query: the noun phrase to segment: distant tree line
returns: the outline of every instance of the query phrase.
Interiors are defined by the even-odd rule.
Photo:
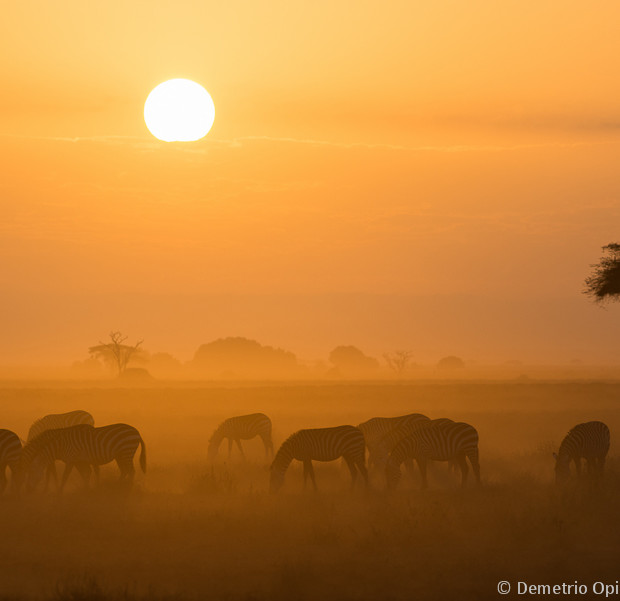
[[[329,354],[327,362],[317,362],[311,366],[298,360],[294,353],[279,348],[263,345],[256,341],[242,337],[232,337],[222,338],[200,345],[192,359],[184,363],[168,353],[163,352],[151,353],[142,347],[143,339],[129,345],[128,337],[116,330],[109,333],[109,341],[102,341],[88,349],[89,359],[73,363],[73,370],[76,375],[87,377],[103,377],[108,373],[127,380],[144,380],[150,378],[262,379],[313,378],[317,377],[359,379],[382,377],[391,373],[394,377],[404,378],[412,375],[416,366],[413,362],[413,351],[397,350],[383,354],[384,364],[352,345],[336,346]],[[464,362],[457,357],[444,357],[436,366],[443,370],[464,368]]]

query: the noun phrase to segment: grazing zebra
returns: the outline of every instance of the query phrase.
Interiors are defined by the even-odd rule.
[[[372,418],[358,425],[358,427],[364,435],[365,443],[369,451],[369,466],[374,463],[375,455],[374,449],[380,442],[383,436],[395,430],[410,427],[413,429],[422,423],[430,421],[428,417],[422,414],[416,413],[387,418],[383,417],[378,417]]]
[[[398,428],[393,429],[384,434],[369,450],[369,461],[383,469],[385,468],[391,452],[398,443],[404,438],[412,434],[422,428],[434,428],[441,427],[455,422],[447,418],[438,418],[440,419],[428,420],[411,421]],[[413,470],[413,459],[409,458],[405,460],[407,468],[411,471]]]
[[[271,492],[277,492],[283,483],[286,471],[293,459],[303,462],[304,470],[304,489],[309,475],[315,490],[317,490],[312,461],[331,461],[343,457],[350,471],[352,478],[352,489],[355,484],[358,470],[368,485],[368,477],[365,462],[365,455],[364,436],[358,428],[348,425],[336,427],[313,429],[303,429],[291,435],[280,447],[271,466],[270,487]]]
[[[466,458],[469,458],[478,484],[480,484],[480,474],[478,444],[478,432],[471,426],[461,422],[455,422],[428,428],[421,429],[401,440],[392,451],[388,460],[386,468],[386,477],[389,489],[394,489],[400,480],[400,464],[408,458],[412,458],[417,461],[422,477],[422,487],[427,488],[426,465],[428,460],[443,461],[454,461],[459,465],[462,475],[461,485],[465,487],[468,471]]]
[[[270,419],[267,415],[260,413],[246,415],[233,417],[226,420],[215,430],[209,441],[208,454],[209,460],[214,460],[217,454],[220,444],[224,438],[228,438],[228,449],[230,458],[232,451],[233,442],[235,441],[243,458],[245,459],[244,451],[241,445],[241,440],[248,440],[258,436],[262,439],[265,449],[266,456],[273,456],[272,427],[272,423]]]
[[[61,493],[74,466],[77,468],[87,487],[92,465],[98,479],[99,466],[115,460],[120,470],[120,481],[127,479],[132,484],[135,472],[133,458],[139,444],[141,446],[140,463],[143,472],[146,472],[146,452],[145,445],[137,429],[127,424],[115,424],[98,428],[85,424],[60,429],[48,430],[23,447],[21,466],[23,471],[29,478],[29,488],[32,489],[42,477],[44,469],[56,460],[61,460],[66,464],[59,490]]]
[[[566,481],[570,475],[570,460],[574,461],[577,475],[581,474],[581,458],[586,459],[589,473],[594,480],[602,475],[605,461],[610,445],[610,431],[605,423],[598,421],[592,421],[576,425],[570,430],[561,443],[558,453],[553,455],[556,460],[555,470],[556,483],[560,484]]]
[[[60,414],[53,414],[47,415],[33,423],[28,431],[27,442],[29,442],[46,430],[64,428],[80,424],[94,425],[94,417],[89,413],[82,410],[78,410]]]
[[[384,435],[390,431],[396,429],[403,427],[410,423],[416,423],[422,421],[430,421],[427,416],[417,413],[393,417],[375,417],[361,423],[357,426],[364,435],[366,446],[371,445],[380,439]]]
[[[0,429],[0,495],[5,490],[7,483],[6,471],[7,467],[11,469],[12,479],[11,487],[15,489],[19,462],[22,454],[22,445],[18,435],[9,430],[4,429]]]

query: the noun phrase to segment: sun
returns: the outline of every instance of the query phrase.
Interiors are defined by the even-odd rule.
[[[168,142],[185,142],[198,140],[205,136],[211,128],[214,121],[215,111],[213,100],[209,94],[199,83],[186,79],[171,79],[156,86],[147,97],[144,107],[144,118],[149,131],[158,139]]]

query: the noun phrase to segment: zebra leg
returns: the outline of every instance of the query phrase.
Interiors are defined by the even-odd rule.
[[[95,477],[95,486],[99,488],[100,482],[100,472],[99,465],[95,464],[92,465],[92,466]]]
[[[11,472],[11,483],[10,488],[11,492],[18,496],[20,492],[21,487],[20,468],[18,463],[13,465],[9,465]],[[5,473],[6,468],[4,469],[0,468],[0,479],[5,475],[5,480],[4,484],[6,485],[7,481]],[[1,484],[1,479],[0,482],[0,495],[4,488]]]
[[[316,484],[314,472],[311,460],[304,460],[304,488],[305,490],[305,478],[309,475],[313,485],[315,492],[318,490]]]
[[[46,467],[46,474],[44,487],[43,491],[44,493],[48,492],[50,479],[53,478],[56,490],[58,490],[59,486],[58,482],[58,478],[55,461],[53,461]]]
[[[63,492],[64,487],[73,468],[74,464],[72,463],[66,463],[65,466],[60,485],[58,492],[59,494]]]
[[[232,449],[233,444],[233,440],[230,438],[228,438],[228,456],[229,460],[231,459]]]
[[[355,486],[355,484],[357,477],[357,470],[354,462],[351,457],[346,456],[348,457],[344,457],[346,463],[350,471],[352,479],[351,486],[351,490],[353,490]]]
[[[427,468],[426,459],[421,457],[416,458],[421,475],[422,480],[422,484],[421,488],[425,490],[428,486],[427,477]]]
[[[461,470],[462,478],[461,487],[465,488],[467,479],[469,469],[467,464],[466,455],[460,455],[457,459],[458,464]]]
[[[241,443],[240,439],[235,439],[235,441],[238,447],[240,452],[243,459],[244,460],[246,459],[245,456]]]
[[[410,476],[413,482],[415,482],[415,469],[414,462],[413,458],[407,458],[404,462],[405,468],[407,472]]]
[[[358,459],[355,463],[365,482],[365,486],[368,487],[369,484],[368,473],[365,463],[365,454]]]
[[[262,435],[261,437],[265,448],[265,456],[267,459],[271,456],[272,458],[274,453],[273,447],[273,444],[271,440],[271,437],[266,435]]]
[[[475,451],[477,452],[469,454],[469,459],[472,466],[473,472],[476,479],[476,483],[479,487],[481,484],[480,471],[479,456],[477,450]]]
[[[134,479],[135,469],[133,463],[133,457],[131,458],[117,458],[116,461],[120,471],[120,481],[127,479],[130,485],[132,484]]]
[[[85,490],[89,490],[89,484],[90,478],[91,468],[90,464],[86,463],[80,463],[76,464],[76,468],[81,476],[83,480]]]

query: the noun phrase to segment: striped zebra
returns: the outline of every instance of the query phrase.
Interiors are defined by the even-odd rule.
[[[260,413],[251,414],[233,417],[225,420],[214,432],[209,441],[208,454],[209,460],[214,461],[221,443],[224,438],[228,438],[228,456],[231,457],[233,442],[236,443],[243,458],[245,459],[245,455],[241,444],[241,440],[248,440],[258,436],[262,439],[265,449],[265,453],[267,457],[273,457],[274,452],[272,438],[272,423],[270,419],[267,415]]]
[[[430,421],[428,417],[422,414],[415,413],[393,417],[375,417],[359,424],[358,427],[364,435],[365,443],[369,451],[369,466],[374,463],[375,453],[375,449],[383,437],[394,430],[398,430],[409,427],[414,428],[421,423]]]
[[[11,471],[11,487],[16,489],[16,479],[18,476],[18,468],[22,452],[22,445],[19,437],[12,431],[5,429],[0,429],[0,494],[4,493],[7,483],[7,479],[6,472],[8,467]]]
[[[358,470],[368,485],[368,476],[365,464],[365,455],[364,436],[358,428],[350,425],[345,425],[337,427],[299,430],[282,443],[270,468],[270,492],[274,493],[282,487],[286,471],[293,459],[303,462],[304,470],[304,490],[309,476],[316,492],[317,488],[312,461],[333,461],[342,456],[350,471],[352,478],[352,489],[355,484]]]
[[[556,460],[555,470],[556,483],[562,484],[570,477],[570,462],[574,461],[578,477],[581,472],[581,457],[586,460],[589,475],[595,480],[603,474],[605,460],[610,446],[610,431],[605,423],[598,421],[592,421],[576,425],[570,430],[561,443],[558,453],[553,455]]]
[[[423,428],[435,428],[454,423],[453,420],[446,418],[438,418],[440,419],[411,421],[398,428],[389,431],[385,434],[370,448],[369,455],[369,461],[384,470],[391,452],[401,440],[410,435]],[[405,460],[408,470],[413,471],[413,459],[409,458]]]
[[[47,415],[33,423],[28,431],[27,442],[29,442],[46,430],[64,428],[80,424],[86,424],[94,426],[94,419],[92,415],[86,411],[78,410],[60,414],[53,414]]]
[[[131,485],[135,472],[133,458],[139,445],[141,446],[140,463],[143,472],[146,472],[146,451],[144,442],[137,429],[127,424],[114,424],[98,428],[85,424],[65,428],[50,430],[44,432],[23,448],[21,466],[24,474],[28,475],[28,487],[32,490],[42,478],[44,470],[57,459],[66,463],[59,489],[61,493],[74,466],[77,469],[87,488],[92,464],[97,480],[99,473],[99,466],[115,460],[120,470],[120,481],[127,480]]]
[[[416,460],[421,471],[423,489],[428,486],[426,472],[426,467],[428,460],[443,461],[454,461],[459,465],[462,475],[461,485],[465,486],[468,472],[467,457],[471,464],[478,484],[480,484],[480,474],[478,444],[478,433],[471,425],[460,422],[454,422],[434,427],[421,429],[401,440],[392,451],[386,466],[386,477],[389,489],[395,488],[400,479],[400,466],[408,457]]]
[[[411,422],[416,423],[422,421],[430,421],[428,417],[422,414],[416,413],[387,418],[385,417],[375,417],[357,425],[364,435],[366,446],[371,445],[377,441],[390,431],[404,427]]]

